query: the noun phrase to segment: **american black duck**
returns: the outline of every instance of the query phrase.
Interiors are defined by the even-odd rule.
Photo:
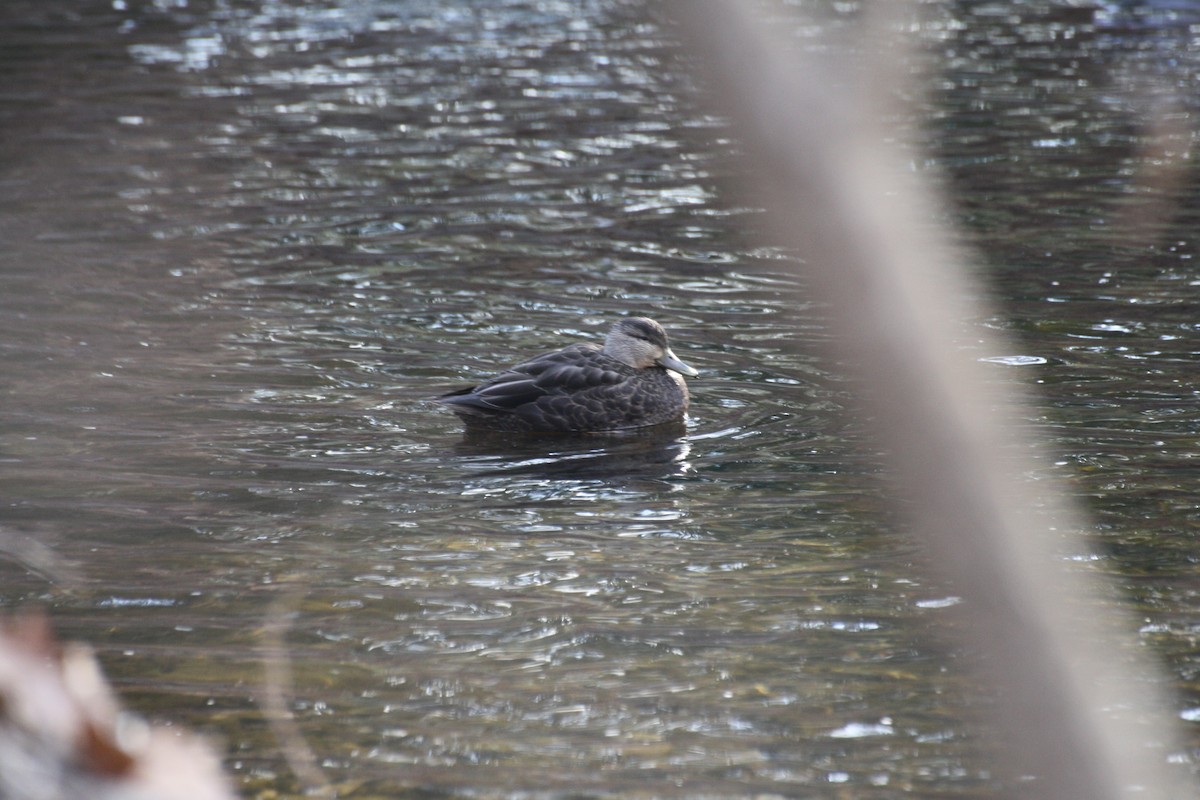
[[[670,349],[666,332],[657,322],[645,317],[629,317],[616,322],[603,344],[578,343],[525,361],[478,385],[442,395],[436,399],[451,408],[470,429],[506,431],[577,433],[617,431],[656,425],[681,419],[688,408],[688,392],[682,376],[696,377],[698,372],[680,360]]]

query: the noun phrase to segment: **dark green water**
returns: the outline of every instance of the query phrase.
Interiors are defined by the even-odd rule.
[[[297,721],[344,797],[996,797],[1005,789],[980,734],[989,704],[945,628],[954,594],[928,581],[925,553],[895,531],[851,418],[851,390],[820,353],[822,312],[805,301],[803,269],[781,253],[741,237],[758,216],[721,195],[727,133],[697,105],[668,29],[636,4],[617,2],[128,3],[8,2],[0,35],[0,237],[0,528],[14,557],[0,563],[0,600],[7,607],[45,606],[67,636],[90,640],[132,707],[219,737],[247,797],[299,793],[259,713],[261,627],[274,602],[289,604]],[[977,248],[1000,311],[980,323],[1015,335],[1014,352],[988,353],[997,381],[1030,381],[1040,392],[1034,422],[1057,458],[1044,469],[1067,482],[1094,511],[1098,566],[1117,580],[1111,603],[1132,609],[1179,691],[1177,712],[1192,726],[1200,716],[1197,646],[1197,351],[1196,186],[1185,156],[1195,109],[1193,28],[1169,15],[1140,19],[1001,4],[928,6],[922,32],[938,65],[928,102],[904,125],[923,131],[930,153],[914,165],[945,178],[956,204],[945,213]],[[502,445],[465,442],[455,419],[426,400],[535,352],[601,335],[616,315],[651,314],[669,328],[677,354],[701,371],[683,435]],[[1180,124],[1179,156],[1154,153],[1145,124],[1159,107]],[[856,8],[845,5],[818,27],[852,32]],[[50,566],[29,570],[31,542],[49,548]],[[1121,227],[1139,209],[1153,224]]]

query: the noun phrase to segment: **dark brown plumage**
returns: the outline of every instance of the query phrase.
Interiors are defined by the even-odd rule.
[[[688,407],[688,392],[681,375],[694,376],[699,374],[672,353],[664,329],[657,323],[645,317],[629,317],[618,322],[610,331],[603,347],[593,344],[577,344],[527,360],[476,386],[452,392],[436,399],[456,412],[469,428],[502,431],[552,432],[562,433],[615,431],[650,426],[681,419]]]

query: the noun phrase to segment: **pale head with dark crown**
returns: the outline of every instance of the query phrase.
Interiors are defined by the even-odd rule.
[[[609,332],[603,350],[606,354],[635,368],[641,369],[657,366],[691,377],[696,377],[699,373],[676,356],[670,348],[666,332],[660,324],[648,317],[628,317],[618,321]]]

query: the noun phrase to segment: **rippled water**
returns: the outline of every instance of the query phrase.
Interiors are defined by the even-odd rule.
[[[690,100],[686,70],[660,20],[625,2],[230,2],[9,3],[0,42],[1,94],[0,341],[5,361],[2,447],[3,603],[46,605],[67,634],[92,641],[132,706],[221,736],[246,794],[299,791],[259,714],[261,625],[276,602],[289,609],[299,725],[343,796],[847,796],[996,796],[1002,787],[978,733],[988,705],[943,629],[954,592],[927,582],[924,554],[894,533],[847,407],[852,392],[817,351],[825,334],[821,310],[808,305],[798,264],[739,236],[757,217],[718,194],[727,133]],[[1105,559],[1180,683],[1184,719],[1194,712],[1196,569],[1191,461],[1198,428],[1191,371],[1196,331],[1192,183],[1139,184],[1155,156],[1141,122],[1159,106],[1187,123],[1195,100],[1157,92],[1163,82],[1192,76],[1191,29],[1172,20],[995,4],[930,6],[924,32],[943,71],[921,120],[932,150],[926,166],[948,176],[958,204],[951,213],[984,255],[1003,313],[980,324],[1012,331],[1018,352],[980,353],[1001,380],[1032,380],[1044,394],[1036,422],[1061,456],[1053,470],[1093,503]],[[700,370],[687,429],[654,436],[523,442],[472,441],[429,398],[540,350],[600,337],[616,315],[647,312],[668,326],[678,355]],[[1128,234],[1117,222],[1163,199],[1169,220]],[[830,16],[829,27],[852,25],[849,5]]]

